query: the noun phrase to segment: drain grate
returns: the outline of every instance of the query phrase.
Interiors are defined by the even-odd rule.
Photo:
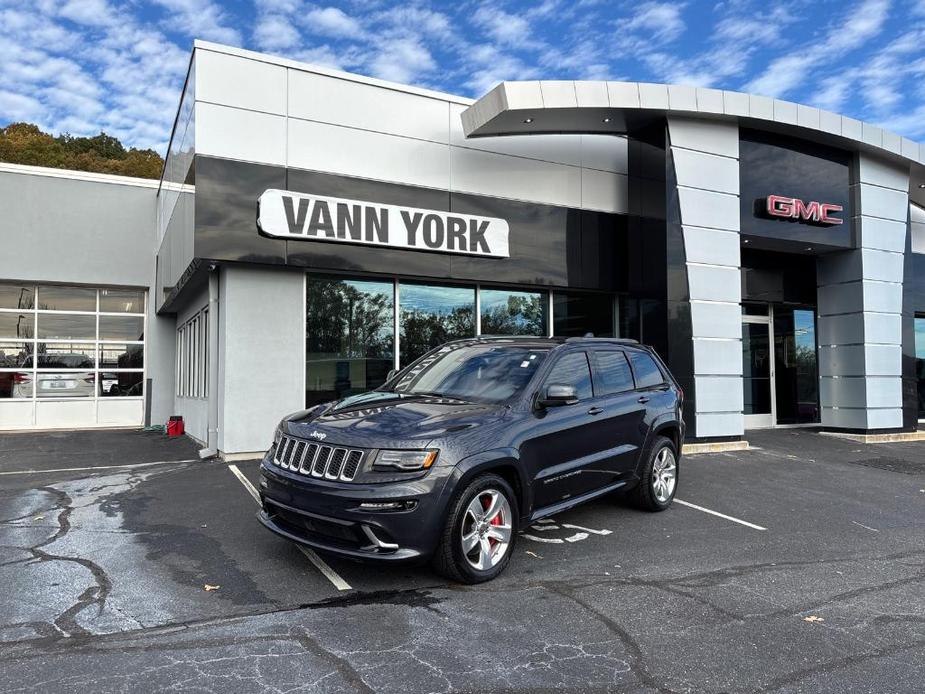
[[[920,461],[895,458],[879,457],[877,458],[853,461],[845,461],[854,464],[866,466],[903,474],[914,475],[925,474],[925,461]]]

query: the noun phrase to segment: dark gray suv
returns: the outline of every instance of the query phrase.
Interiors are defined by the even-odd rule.
[[[385,561],[430,560],[439,572],[458,581],[473,583],[494,579],[509,561],[519,528],[609,492],[625,492],[637,506],[653,512],[667,508],[675,496],[684,431],[681,415],[682,391],[654,351],[633,341],[595,338],[479,338],[447,342],[391,376],[382,388],[290,415],[280,425],[262,464],[260,521],[275,533],[314,548],[354,558]]]

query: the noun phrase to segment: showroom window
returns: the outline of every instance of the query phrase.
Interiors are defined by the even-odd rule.
[[[925,419],[925,317],[916,317],[914,320],[915,336],[915,367],[917,379],[918,415],[919,419]]]
[[[399,283],[399,314],[400,334],[399,338],[400,364],[407,365],[434,347],[449,341],[475,335],[475,291],[473,287],[456,287],[403,283]]]
[[[177,384],[176,393],[178,397],[195,398],[208,398],[208,330],[209,310],[205,307],[177,329],[177,365],[176,372]]]
[[[143,393],[144,357],[144,292],[139,290],[103,289],[80,287],[2,283],[0,287],[0,399],[33,400],[119,398],[141,398]]]
[[[516,336],[583,335],[590,331],[599,336],[613,336],[615,331],[615,298],[613,294],[586,292],[556,292],[494,287],[427,284],[403,279],[371,279],[309,274],[306,281],[306,405],[310,406],[374,389],[386,382],[389,371],[407,366],[430,349],[447,341],[479,335],[511,335]],[[178,367],[178,380],[183,380],[182,369]]]
[[[394,283],[390,281],[373,281],[309,276],[307,281],[306,322],[306,404],[310,405],[373,389],[384,383],[389,372],[394,366]]]

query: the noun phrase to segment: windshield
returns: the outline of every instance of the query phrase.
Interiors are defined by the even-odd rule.
[[[478,402],[501,403],[509,400],[522,391],[547,355],[548,350],[510,345],[449,345],[426,358],[402,375],[392,388],[393,392],[405,394],[427,394]]]

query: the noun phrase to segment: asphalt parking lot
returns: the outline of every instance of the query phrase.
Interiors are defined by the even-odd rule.
[[[369,566],[306,553],[265,531],[254,518],[257,507],[247,484],[257,482],[258,462],[200,462],[191,441],[135,431],[1,435],[0,449],[0,690],[7,692],[211,691],[402,692],[574,691],[691,692],[921,692],[925,676],[925,443],[863,445],[802,430],[751,433],[749,452],[687,456],[682,462],[678,502],[662,514],[644,514],[606,498],[523,531],[508,570],[493,583],[472,587],[449,584],[425,568]]]

